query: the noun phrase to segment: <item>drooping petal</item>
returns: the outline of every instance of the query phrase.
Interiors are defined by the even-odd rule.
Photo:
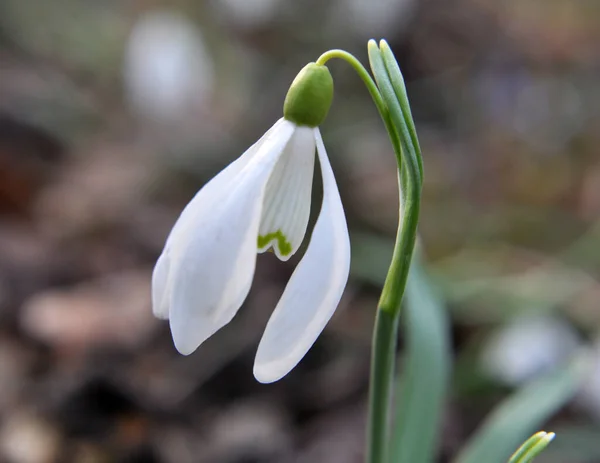
[[[280,143],[284,147],[291,136],[296,126],[281,118],[255,143],[249,148],[238,158],[203,186],[183,210],[168,239],[166,247],[178,227],[185,226],[187,219],[199,214],[199,210],[208,207],[219,207],[220,199],[221,195],[227,195],[236,182],[235,178],[240,174],[251,161],[260,165],[262,157],[269,156],[268,149],[274,149],[273,142]],[[260,149],[262,156],[258,153]]]
[[[315,152],[315,140],[312,128],[298,126],[275,167],[267,185],[258,240],[258,252],[264,252],[272,246],[277,257],[281,260],[286,261],[297,251],[303,240],[309,220]]]
[[[169,316],[169,305],[167,295],[167,288],[169,269],[169,256],[167,252],[163,252],[159,257],[153,271],[152,280],[152,307],[154,316],[160,319],[166,320]]]
[[[324,194],[322,207],[306,253],[291,277],[277,306],[268,323],[257,352],[254,368],[254,374],[257,380],[264,383],[276,381],[288,373],[303,357],[322,331],[334,312],[340,300],[348,278],[350,261],[350,246],[347,226],[343,208],[333,173],[319,131],[314,128],[316,145],[322,172]]]
[[[226,195],[231,187],[233,180],[245,167],[267,140],[277,136],[282,125],[286,124],[282,117],[254,144],[239,157],[205,185],[186,206],[183,210],[170,233],[166,241],[164,249],[155,266],[152,282],[152,302],[154,315],[162,319],[167,319],[169,314],[171,285],[169,275],[170,264],[171,260],[170,256],[173,239],[177,234],[179,229],[189,228],[194,226],[192,222],[194,217],[203,213],[207,213],[208,209],[219,205],[222,196]]]
[[[231,320],[247,296],[254,273],[256,258],[256,241],[266,185],[274,166],[295,129],[295,124],[281,123],[260,144],[253,155],[235,175],[225,171],[221,174],[231,177],[226,184],[220,179],[202,189],[182,217],[183,223],[175,228],[169,240],[169,318],[173,339],[177,350],[184,355],[190,354],[206,339]]]

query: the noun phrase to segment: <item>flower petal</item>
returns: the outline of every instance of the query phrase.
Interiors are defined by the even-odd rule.
[[[235,182],[235,177],[243,171],[250,161],[259,162],[261,160],[254,158],[259,150],[265,155],[265,144],[272,143],[274,139],[281,141],[283,147],[287,142],[283,142],[282,137],[289,139],[293,132],[295,125],[281,118],[253,145],[249,148],[238,158],[202,187],[182,212],[172,231],[167,241],[166,248],[172,235],[175,233],[177,227],[184,226],[188,218],[198,214],[200,209],[208,207],[220,207],[220,195],[227,195]]]
[[[259,230],[258,244],[259,252],[263,252],[272,247],[275,253],[280,260],[286,261],[298,250],[304,238],[309,219],[315,154],[315,140],[312,127],[297,127],[293,135],[276,165],[267,185],[261,222]]]
[[[293,274],[277,306],[268,323],[258,348],[254,368],[254,374],[257,380],[264,383],[276,381],[288,373],[303,357],[322,331],[334,312],[340,300],[348,278],[350,261],[350,246],[347,226],[343,208],[333,173],[319,131],[314,128],[316,145],[322,172],[324,194],[322,207],[306,253]]]
[[[238,158],[207,183],[186,206],[183,210],[166,240],[165,246],[154,268],[152,283],[152,294],[153,314],[160,319],[167,319],[169,314],[170,296],[170,288],[169,269],[171,260],[169,256],[173,241],[173,237],[177,236],[178,229],[193,227],[193,218],[200,214],[208,208],[218,206],[222,195],[226,195],[234,179],[245,167],[267,140],[279,131],[281,126],[286,124],[282,117],[253,145],[249,148]]]
[[[169,316],[169,307],[167,295],[167,288],[169,269],[169,257],[167,252],[163,252],[159,257],[153,271],[152,280],[152,307],[154,316],[160,319],[167,320]]]
[[[295,125],[283,122],[279,124],[263,139],[250,159],[237,161],[246,163],[241,168],[232,165],[200,191],[181,216],[181,225],[176,225],[168,241],[169,271],[169,318],[173,339],[177,350],[184,355],[190,354],[206,339],[231,320],[243,302],[249,291],[254,272],[256,259],[256,241],[266,185],[274,166],[293,133]],[[225,183],[220,176],[228,177]]]

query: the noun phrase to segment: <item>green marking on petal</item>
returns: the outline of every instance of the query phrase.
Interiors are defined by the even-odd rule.
[[[292,246],[280,229],[275,232],[271,232],[263,236],[259,235],[258,238],[258,248],[263,248],[268,245],[271,241],[276,240],[277,242],[277,246],[281,255],[284,256],[291,254],[292,250]]]

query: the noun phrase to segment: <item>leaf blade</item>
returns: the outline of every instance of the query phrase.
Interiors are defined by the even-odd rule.
[[[435,292],[421,264],[420,256],[415,254],[407,287],[404,329],[407,341],[406,366],[397,391],[398,401],[396,415],[396,421],[391,448],[392,462],[397,463],[430,463],[434,457],[439,425],[450,380],[451,364],[451,353],[448,315],[439,297]]]
[[[509,459],[514,449],[520,444],[524,435],[528,435],[543,424],[550,416],[567,402],[575,393],[580,383],[582,370],[580,362],[574,362],[569,367],[535,380],[520,389],[498,406],[489,416],[468,443],[454,460],[454,463],[479,463],[483,461],[490,463],[503,463]]]

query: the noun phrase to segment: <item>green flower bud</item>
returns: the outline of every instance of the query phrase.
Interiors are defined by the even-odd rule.
[[[285,119],[300,125],[312,127],[316,127],[320,125],[326,117],[332,102],[333,96],[333,79],[327,67],[313,63],[309,63],[301,70],[292,83],[285,99],[283,111]]]

